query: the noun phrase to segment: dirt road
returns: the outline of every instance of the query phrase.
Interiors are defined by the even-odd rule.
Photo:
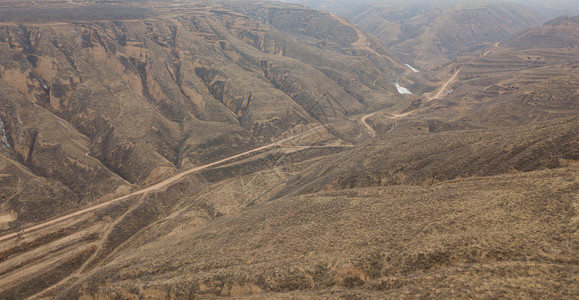
[[[446,81],[439,89],[437,93],[433,96],[429,97],[427,101],[430,101],[435,99],[439,99],[445,93],[447,88],[451,84],[456,80],[459,73],[460,73],[461,69],[458,69],[449,80]],[[375,114],[380,111],[377,111],[363,116],[359,119],[362,124],[370,136],[375,137],[377,134],[375,130],[367,123],[367,119]],[[410,115],[413,111],[408,112],[399,114],[389,114],[385,117],[392,119],[398,119]]]
[[[73,217],[105,207],[133,196],[145,194],[152,191],[159,190],[179,180],[185,176],[208,168],[222,163],[227,162],[246,155],[275,147],[283,143],[294,139],[316,130],[325,126],[320,125],[301,133],[273,143],[266,145],[241,153],[211,163],[186,170],[156,184],[121,197],[116,198],[76,212],[27,228],[21,231],[20,234],[22,234],[46,227]],[[13,233],[0,237],[0,242],[9,239],[16,237],[18,233]]]
[[[361,118],[360,119],[361,123],[365,126],[366,130],[370,136],[374,137],[377,135],[374,129],[366,122],[367,118],[368,118],[375,114],[376,112],[373,113],[365,115]]]
[[[434,96],[429,98],[429,100],[440,99],[441,96],[445,93],[447,88],[456,78],[461,70],[462,69],[460,69],[455,72],[455,73],[440,89]]]

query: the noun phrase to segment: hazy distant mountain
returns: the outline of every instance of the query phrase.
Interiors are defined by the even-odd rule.
[[[545,19],[549,19],[564,15],[572,16],[579,13],[579,2],[572,0],[528,0],[530,1],[522,0],[492,1],[478,0],[473,1],[465,0],[370,0],[361,0],[357,1],[351,0],[285,0],[283,2],[296,3],[304,5],[314,9],[332,11],[341,15],[349,18],[370,7],[389,7],[400,8],[410,6],[418,6],[423,8],[430,7],[456,7],[461,6],[466,7],[474,5],[483,5],[503,3],[508,2],[527,6],[536,9]]]
[[[508,1],[514,4],[509,5],[498,1],[474,1],[452,0],[429,1],[419,0],[410,1],[386,0],[349,1],[345,0],[297,0],[288,2],[299,3],[316,9],[329,10],[346,17],[351,21],[389,45],[402,59],[416,67],[424,69],[434,68],[470,51],[492,44],[530,27],[539,25],[544,21],[563,15],[574,15],[579,13],[579,5],[574,1]]]
[[[472,8],[465,7],[461,8],[427,7],[414,6],[398,9],[394,9],[390,7],[373,7],[351,18],[353,22],[369,32],[375,35],[392,47],[404,60],[420,69],[430,69],[448,62],[452,59],[476,49],[492,44],[529,27],[540,25],[540,17],[532,10],[521,6],[502,4],[488,5]]]
[[[509,0],[509,2],[516,3],[522,5],[530,6],[538,11],[543,17],[546,20],[552,19],[561,16],[573,16],[579,14],[579,2],[572,0],[528,0],[530,1],[522,0]]]
[[[443,64],[460,55],[496,42],[530,27],[539,25],[543,22],[541,16],[536,10],[520,5],[508,5],[504,3],[484,1],[365,1],[358,2],[350,1],[331,1],[314,1],[303,3],[318,9],[327,9],[343,15],[368,32],[374,35],[391,47],[403,60],[420,69],[430,69]]]

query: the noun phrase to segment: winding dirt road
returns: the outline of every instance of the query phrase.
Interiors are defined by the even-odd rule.
[[[145,194],[154,191],[159,190],[179,180],[185,176],[238,158],[250,154],[278,146],[283,143],[297,138],[320,128],[324,127],[324,125],[320,125],[303,132],[276,142],[266,145],[241,153],[204,165],[192,168],[177,174],[167,179],[143,189],[134,192],[127,195],[116,198],[78,211],[34,226],[25,229],[19,232],[21,234],[37,230],[74,217],[108,206],[133,196]],[[19,233],[12,233],[0,237],[0,242],[9,239],[16,237]]]
[[[360,119],[361,123],[365,126],[366,130],[370,136],[374,137],[377,135],[375,130],[366,122],[367,118],[368,118],[374,115],[377,112],[375,112],[365,115],[361,118]]]

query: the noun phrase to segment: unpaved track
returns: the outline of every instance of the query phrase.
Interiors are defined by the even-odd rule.
[[[461,70],[462,69],[458,69],[455,73],[440,89],[432,98],[431,96],[429,100],[440,99],[440,98],[445,92],[449,84],[450,85],[455,80]]]
[[[377,111],[363,116],[359,119],[362,124],[364,125],[366,130],[371,137],[376,137],[377,135],[376,131],[366,122],[367,119],[377,113],[381,112],[382,111]],[[397,119],[410,115],[413,111],[403,113],[399,114],[394,114],[386,113],[388,114],[383,114],[383,117],[388,118],[394,120],[394,124],[392,128],[390,128],[387,132],[393,129],[397,126]]]
[[[231,160],[253,153],[278,146],[283,143],[294,139],[325,126],[320,125],[301,133],[273,143],[266,145],[241,153],[225,158],[215,162],[193,168],[177,174],[165,180],[158,183],[124,196],[119,197],[73,213],[27,228],[21,231],[20,234],[22,234],[43,228],[68,219],[89,212],[105,207],[133,196],[145,194],[155,190],[159,190],[179,180],[185,176]],[[9,239],[16,237],[19,233],[13,233],[0,237],[0,242]]]
[[[439,99],[444,93],[450,84],[454,82],[462,69],[458,69],[449,80],[445,82],[434,96],[429,97],[427,101],[430,101],[435,99]],[[375,112],[362,116],[359,120],[365,128],[368,134],[372,137],[376,137],[377,135],[376,131],[367,123],[367,119],[375,114],[381,111],[375,111]],[[407,111],[409,112],[398,114],[389,114],[385,117],[392,119],[398,119],[409,115],[414,111]]]
[[[368,124],[366,120],[370,117],[374,115],[377,112],[374,112],[363,116],[360,120],[363,125],[365,126],[366,130],[370,136],[374,137],[377,135],[375,130]]]

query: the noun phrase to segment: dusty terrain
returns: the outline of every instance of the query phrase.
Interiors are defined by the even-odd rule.
[[[463,57],[446,56],[433,70],[409,71],[405,59],[375,37],[333,13],[313,11],[298,5],[273,2],[217,1],[186,1],[89,3],[85,1],[21,1],[0,4],[0,194],[5,196],[0,204],[0,299],[177,299],[220,298],[243,299],[526,298],[576,299],[578,264],[579,124],[578,17],[561,18],[507,37],[491,33],[483,48],[467,51],[465,45],[447,44]],[[465,25],[459,13],[446,15],[448,22]],[[413,95],[399,95],[394,82],[411,90]],[[492,8],[517,15],[523,12],[507,7]],[[487,22],[488,9],[472,18]]]

